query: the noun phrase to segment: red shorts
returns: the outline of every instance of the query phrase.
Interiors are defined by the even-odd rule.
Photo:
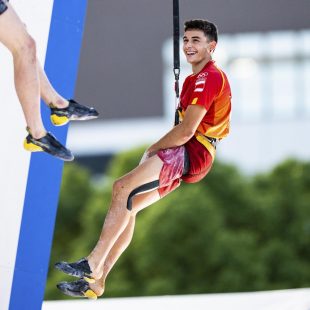
[[[160,182],[158,191],[161,197],[163,197],[178,187],[182,180],[187,183],[194,183],[199,181],[205,177],[212,167],[213,160],[211,155],[205,147],[194,137],[183,146],[159,151],[157,154],[164,164],[160,173],[159,183]],[[187,152],[189,163],[189,168],[186,174],[183,175],[185,159],[185,152]]]

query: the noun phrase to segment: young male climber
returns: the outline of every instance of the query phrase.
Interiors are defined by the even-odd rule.
[[[76,297],[96,298],[103,294],[107,276],[120,256],[130,243],[133,235],[136,216],[139,211],[149,206],[171,192],[179,186],[181,181],[192,183],[197,182],[206,176],[210,170],[215,156],[217,142],[228,135],[230,124],[231,102],[231,90],[226,76],[222,70],[218,68],[212,59],[212,55],[217,45],[217,30],[214,24],[205,20],[191,20],[184,23],[183,51],[188,62],[192,67],[192,75],[188,76],[183,85],[180,100],[180,122],[158,141],[147,149],[139,165],[114,183],[110,207],[104,222],[101,234],[95,247],[89,255],[73,263],[62,262],[56,263],[55,267],[66,274],[80,278],[72,282],[61,282],[56,286],[65,294]]]
[[[67,161],[73,160],[72,152],[64,146],[50,133],[45,130],[41,117],[40,106],[40,96],[47,103],[51,110],[51,121],[56,126],[60,126],[65,124],[70,120],[86,120],[98,117],[98,113],[95,109],[84,106],[71,99],[67,100],[57,93],[50,83],[46,75],[37,59],[36,52],[36,45],[34,40],[28,33],[25,26],[16,13],[11,5],[5,0],[0,0],[0,42],[9,49],[13,56],[15,88],[26,120],[28,134],[24,141],[24,148],[29,151],[34,152],[43,151],[60,159]]]

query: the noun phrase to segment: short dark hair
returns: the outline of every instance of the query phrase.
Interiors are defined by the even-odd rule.
[[[206,37],[207,37],[212,41],[218,42],[218,37],[217,28],[215,24],[206,20],[199,19],[195,19],[193,20],[189,20],[184,23],[184,30],[185,32],[189,30],[199,30],[203,31]]]

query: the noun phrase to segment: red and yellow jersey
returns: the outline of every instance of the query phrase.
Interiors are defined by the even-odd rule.
[[[205,145],[210,152],[210,144],[202,137],[207,137],[221,139],[228,135],[230,128],[231,100],[231,89],[227,78],[224,72],[216,66],[214,61],[209,61],[201,71],[197,74],[189,76],[185,79],[180,97],[180,105],[182,109],[182,116],[186,115],[186,110],[189,105],[202,105],[207,111],[204,117],[198,127],[195,135],[198,141]]]

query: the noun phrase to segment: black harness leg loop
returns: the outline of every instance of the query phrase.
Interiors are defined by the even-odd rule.
[[[127,208],[130,212],[132,209],[132,199],[135,195],[150,191],[155,189],[159,187],[159,180],[155,180],[155,181],[150,182],[142,185],[136,188],[129,194],[127,202]]]

